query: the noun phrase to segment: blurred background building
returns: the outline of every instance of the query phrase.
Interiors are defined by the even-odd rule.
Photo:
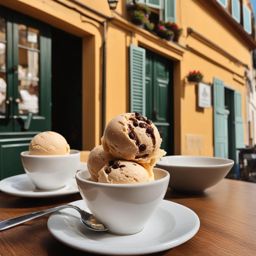
[[[55,130],[65,136],[71,147],[83,150],[89,150],[99,143],[105,124],[114,116],[123,112],[136,111],[143,113],[155,122],[161,133],[165,150],[170,154],[201,155],[227,157],[235,160],[237,164],[233,170],[231,176],[238,176],[238,149],[255,145],[256,137],[255,51],[256,46],[253,7],[249,0],[147,0],[132,1],[119,0],[0,0],[0,170],[0,179],[22,172],[19,155],[20,151],[27,150],[30,139],[41,130]]]

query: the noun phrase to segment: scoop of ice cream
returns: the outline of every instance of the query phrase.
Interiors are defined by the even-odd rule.
[[[140,165],[134,162],[130,161],[109,161],[111,162],[107,165],[106,165],[99,171],[98,176],[98,182],[116,184],[122,184],[139,183],[150,182],[148,181],[152,180],[149,176],[147,170]]]
[[[98,172],[102,169],[104,165],[107,165],[110,160],[111,159],[112,159],[111,155],[104,151],[103,146],[101,145],[94,147],[92,151],[90,153],[88,157],[87,166],[89,171],[91,175],[92,180],[97,181],[98,179]]]
[[[105,129],[102,139],[102,143],[105,151],[117,158],[135,161],[139,163],[144,163],[151,164],[153,159],[157,157],[164,155],[164,151],[159,149],[162,141],[158,130],[156,126],[150,120],[143,116],[138,113],[126,113],[121,115],[117,116],[109,122]]]
[[[31,140],[29,147],[29,154],[34,155],[62,155],[69,154],[70,150],[70,149],[69,145],[64,137],[58,133],[50,131],[46,131],[38,134]]]

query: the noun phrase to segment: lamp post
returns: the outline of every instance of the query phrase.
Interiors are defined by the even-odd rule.
[[[108,0],[108,2],[110,10],[115,10],[117,6],[118,2],[118,0]]]

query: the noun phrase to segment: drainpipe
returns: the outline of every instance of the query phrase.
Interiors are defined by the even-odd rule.
[[[106,19],[103,23],[103,33],[102,52],[102,103],[101,110],[102,116],[101,131],[102,136],[103,134],[106,123],[106,88],[107,84],[106,77],[107,67],[106,69],[107,61],[107,21]]]

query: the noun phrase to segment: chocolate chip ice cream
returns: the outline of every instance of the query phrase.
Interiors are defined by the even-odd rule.
[[[88,157],[88,161],[87,163],[88,169],[91,175],[92,180],[97,181],[98,179],[98,172],[113,158],[109,153],[105,152],[102,146],[103,145],[99,145],[95,147],[94,148],[90,153]]]
[[[100,170],[98,176],[98,180],[99,182],[115,184],[140,183],[147,182],[153,179],[149,177],[147,170],[140,165],[134,162],[130,161],[117,160],[115,161],[111,161]]]
[[[166,152],[160,148],[162,140],[157,128],[152,121],[138,113],[125,113],[117,116],[110,121],[106,127],[102,139],[102,145],[96,147],[90,152],[88,163],[88,168],[91,174],[93,180],[101,182],[114,183],[125,183],[146,182],[154,179],[153,168],[155,164]]]
[[[162,140],[159,133],[157,128],[150,120],[143,116],[138,113],[126,113],[116,117],[110,121],[105,130],[102,139],[102,143],[105,151],[118,158],[135,161],[141,163],[151,163],[154,156],[159,155],[160,147]]]

